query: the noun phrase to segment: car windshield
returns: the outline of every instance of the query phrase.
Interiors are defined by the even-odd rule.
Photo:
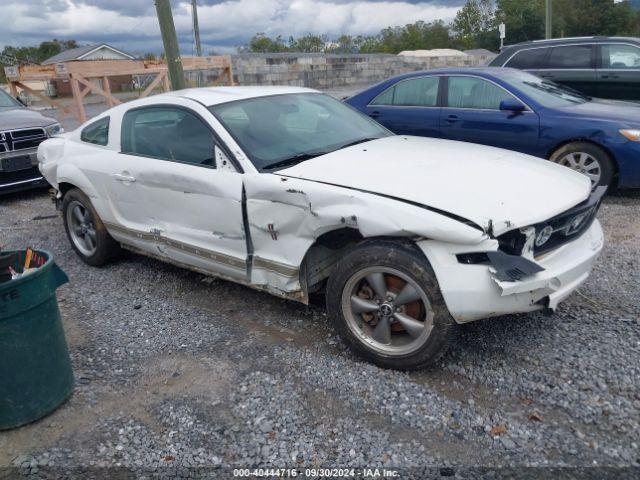
[[[342,148],[369,140],[392,135],[389,131],[372,120],[332,97],[319,93],[302,93],[267,96],[235,101],[210,107],[212,112],[235,139],[258,169],[269,169],[287,166]]]
[[[562,86],[550,81],[543,80],[533,75],[523,72],[514,72],[507,78],[513,86],[518,89],[544,107],[552,108],[568,106],[585,103],[591,100],[590,97],[585,96],[574,90]]]
[[[21,105],[2,89],[0,89],[0,108],[14,108]]]

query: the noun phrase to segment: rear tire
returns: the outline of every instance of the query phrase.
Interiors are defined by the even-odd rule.
[[[419,249],[411,243],[400,240],[381,239],[365,241],[352,248],[337,264],[328,280],[327,291],[327,309],[329,317],[338,332],[355,353],[382,367],[406,370],[428,366],[440,359],[454,339],[457,329],[457,325],[447,309],[432,267]]]
[[[70,243],[82,261],[93,266],[101,266],[117,256],[121,250],[119,245],[109,234],[87,196],[77,188],[72,188],[63,196],[62,210],[65,229]]]
[[[613,162],[609,154],[601,148],[589,142],[573,142],[563,146],[557,150],[551,155],[550,160],[554,162],[568,167],[589,177],[592,182],[592,188],[599,186],[611,186],[615,171]]]

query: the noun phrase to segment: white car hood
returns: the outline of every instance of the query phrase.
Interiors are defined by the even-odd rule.
[[[590,181],[586,176],[539,158],[502,149],[455,141],[409,136],[391,136],[350,147],[303,162],[298,165],[276,172],[282,175],[347,187],[415,202],[465,218],[498,235],[506,231],[540,222],[563,212],[588,198],[590,191]]]

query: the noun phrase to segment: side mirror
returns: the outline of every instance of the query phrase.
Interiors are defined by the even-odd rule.
[[[509,100],[504,100],[500,102],[499,109],[502,111],[519,112],[523,112],[526,108],[524,104],[519,101],[515,99],[507,99]]]

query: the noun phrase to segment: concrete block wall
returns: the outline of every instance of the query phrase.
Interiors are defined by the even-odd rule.
[[[465,67],[482,66],[488,64],[494,56],[408,57],[384,54],[345,54],[281,53],[279,54],[241,54],[232,56],[232,62],[234,77],[239,85],[290,85],[324,89],[376,83],[392,76],[413,71],[449,67]]]

